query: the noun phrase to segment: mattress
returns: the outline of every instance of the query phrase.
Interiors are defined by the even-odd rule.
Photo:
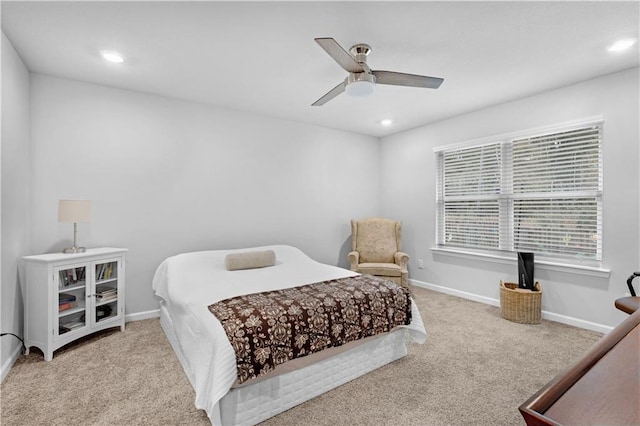
[[[406,339],[406,330],[398,329],[390,333],[373,338],[364,343],[317,362],[298,369],[263,380],[252,382],[248,385],[230,389],[207,413],[213,425],[254,425],[296,406],[328,391],[403,357],[407,354]],[[174,333],[171,319],[165,307],[161,307],[160,312],[161,325],[170,343],[182,365],[185,366],[185,357]],[[185,368],[185,372],[193,387],[193,380],[189,370]]]
[[[240,250],[221,250],[187,253],[171,257],[162,262],[154,276],[153,289],[161,299],[161,317],[162,325],[196,393],[195,407],[205,410],[213,424],[253,424],[285,410],[369,371],[406,355],[405,339],[420,343],[425,341],[426,333],[418,310],[412,302],[412,323],[386,335],[372,339],[360,346],[347,349],[312,364],[241,387],[233,388],[236,381],[235,354],[220,323],[206,308],[209,304],[242,294],[273,290],[357,275],[357,273],[314,261],[293,246],[266,246]],[[276,254],[276,265],[272,267],[238,271],[226,271],[223,258],[229,253],[236,253],[251,250],[273,250]],[[353,365],[345,371],[345,363]],[[328,371],[334,371],[335,375],[327,376]],[[368,356],[375,351],[376,356]]]

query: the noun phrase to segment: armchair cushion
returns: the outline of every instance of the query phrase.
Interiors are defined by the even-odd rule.
[[[403,272],[402,268],[398,265],[393,263],[360,263],[358,266],[358,271],[363,274],[366,274],[380,276],[390,276],[401,277]]]
[[[392,221],[388,219],[378,218],[374,218],[352,223],[352,232],[355,227],[355,233],[351,236],[356,240],[352,242],[353,250],[360,252],[360,263],[394,263],[394,255],[399,249],[399,233],[396,229],[398,222]]]

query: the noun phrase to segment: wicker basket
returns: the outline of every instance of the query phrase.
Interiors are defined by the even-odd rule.
[[[516,283],[504,282],[500,281],[500,300],[502,317],[508,320],[519,323],[528,324],[536,324],[540,323],[541,317],[541,306],[542,292],[540,284],[536,281],[535,286],[537,291],[533,291],[526,289],[520,289]]]

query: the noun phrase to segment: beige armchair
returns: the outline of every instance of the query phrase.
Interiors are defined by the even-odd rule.
[[[352,250],[349,254],[350,270],[361,273],[384,277],[395,282],[400,285],[408,287],[408,274],[407,265],[409,256],[401,251],[401,222],[382,218],[368,218],[361,220],[351,220],[352,232]]]

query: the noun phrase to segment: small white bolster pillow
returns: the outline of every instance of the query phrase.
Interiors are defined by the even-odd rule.
[[[229,254],[225,256],[225,268],[230,271],[237,270],[259,268],[271,266],[275,265],[275,254],[273,250],[266,250],[262,251],[255,251]]]

